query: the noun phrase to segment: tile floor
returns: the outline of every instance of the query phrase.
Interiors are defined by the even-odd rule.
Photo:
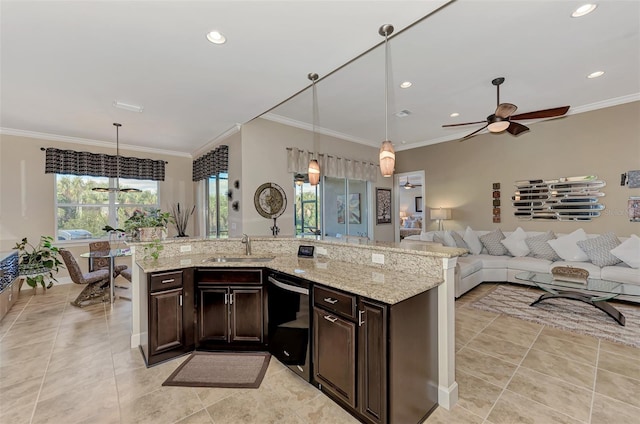
[[[79,309],[68,304],[82,288],[72,284],[56,286],[45,294],[23,291],[18,302],[0,323],[0,423],[226,423],[277,423],[288,424],[324,423],[331,424],[357,422],[317,390],[304,382],[273,359],[261,388],[252,390],[161,387],[162,383],[185,357],[147,369],[138,350],[129,348],[130,302],[119,300],[112,308],[107,304]],[[425,423],[590,423],[640,423],[640,350],[604,341],[470,308],[468,303],[492,288],[491,284],[483,284],[456,302],[457,379],[460,387],[460,401],[450,412],[439,407]]]

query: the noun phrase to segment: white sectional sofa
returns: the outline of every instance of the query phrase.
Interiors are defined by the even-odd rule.
[[[558,266],[570,266],[589,270],[589,278],[603,279],[640,286],[640,268],[637,267],[640,257],[628,259],[634,268],[623,262],[613,265],[599,266],[585,259],[586,255],[579,260],[567,261],[559,257],[554,261],[532,256],[530,252],[525,256],[513,256],[509,249],[505,249],[508,253],[501,255],[489,254],[486,247],[482,246],[480,252],[477,244],[471,246],[465,242],[469,240],[470,230],[479,238],[491,231],[474,231],[468,228],[464,231],[455,231],[459,237],[458,241],[464,240],[467,248],[473,253],[458,258],[458,265],[456,270],[455,293],[456,299],[482,282],[507,282],[523,284],[528,282],[514,278],[516,274],[526,271],[550,273],[552,268]],[[465,247],[458,244],[450,232],[442,231],[431,231],[408,237],[401,241],[401,246],[409,249],[418,244],[435,242],[449,247]],[[519,228],[520,235],[526,233],[526,238],[544,235],[546,232],[525,232]],[[622,296],[618,298],[640,303],[640,296]],[[630,236],[636,238],[624,246],[633,244],[636,250],[638,243],[638,236]],[[596,234],[585,234],[588,239],[594,239],[600,236]],[[620,243],[626,242],[630,237],[617,237]],[[504,236],[509,237],[514,232],[503,232]],[[568,235],[559,233],[554,235],[559,238]]]

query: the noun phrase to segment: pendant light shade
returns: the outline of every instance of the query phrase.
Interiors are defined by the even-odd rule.
[[[119,129],[122,125],[119,123],[112,123],[116,128],[116,174],[115,187],[96,187],[92,188],[93,191],[100,192],[122,192],[126,193],[133,192],[141,192],[141,190],[134,188],[124,188],[122,190],[119,186],[120,164],[119,147]]]
[[[317,95],[315,82],[320,77],[315,73],[309,73],[308,78],[312,83],[312,130],[314,155],[316,154],[317,142],[316,143],[317,136],[316,132],[317,110]],[[320,180],[320,167],[318,161],[312,156],[309,163],[308,172],[309,181],[310,185],[314,186],[318,184]]]
[[[389,83],[388,79],[389,61],[389,50],[388,37],[393,33],[394,27],[388,23],[379,28],[379,34],[385,37],[385,139],[382,143],[379,154],[379,161],[381,173],[383,177],[391,177],[393,174],[395,166],[395,153],[392,142],[389,140],[388,133],[388,87]]]

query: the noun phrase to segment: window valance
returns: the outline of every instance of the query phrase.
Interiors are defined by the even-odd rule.
[[[199,181],[221,173],[228,173],[228,145],[220,145],[213,150],[193,161],[193,181]]]
[[[317,156],[321,171],[321,175],[336,178],[343,178],[366,181],[375,182],[379,173],[379,165],[369,162],[362,161],[343,158],[322,153],[318,153]],[[287,147],[287,162],[288,172],[294,173],[307,174],[310,156],[315,156],[312,152],[302,150],[292,147]]]
[[[84,175],[103,177],[136,179],[160,181],[165,181],[165,162],[161,160],[144,159],[133,157],[128,157],[52,148],[46,148],[45,173]],[[118,157],[120,163],[118,172]]]

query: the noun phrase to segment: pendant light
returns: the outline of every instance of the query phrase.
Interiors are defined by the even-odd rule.
[[[308,73],[308,79],[312,81],[312,120],[312,124],[313,146],[314,150],[313,155],[316,155],[317,141],[316,127],[317,113],[317,97],[315,81],[320,77],[315,73]],[[309,162],[308,173],[310,185],[314,186],[318,184],[320,179],[320,167],[318,161],[312,156]]]
[[[115,187],[95,187],[91,190],[98,192],[122,192],[126,193],[133,192],[141,192],[141,190],[134,188],[126,188],[120,189],[119,184],[120,167],[119,144],[119,129],[122,125],[119,123],[112,123],[116,128],[116,176]]]
[[[389,65],[388,60],[389,52],[388,37],[393,33],[394,27],[390,24],[384,24],[379,29],[379,34],[385,37],[385,139],[382,143],[379,154],[380,169],[383,177],[389,177],[393,175],[395,164],[395,153],[392,142],[389,140],[388,133],[388,77]]]

